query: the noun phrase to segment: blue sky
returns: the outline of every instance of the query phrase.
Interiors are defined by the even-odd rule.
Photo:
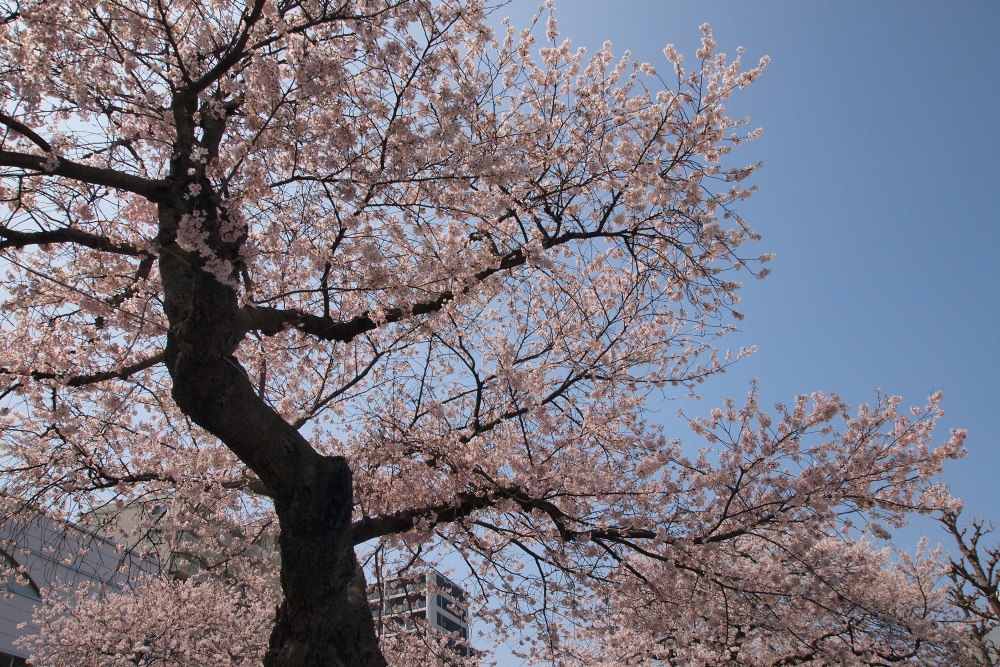
[[[771,278],[746,284],[743,309],[748,316],[727,346],[758,345],[759,353],[708,385],[698,406],[676,402],[663,405],[666,418],[682,406],[687,414],[704,414],[724,396],[744,397],[751,378],[759,378],[764,402],[789,401],[797,394],[818,390],[838,394],[851,405],[874,400],[876,390],[902,396],[906,405],[922,405],[928,394],[941,388],[946,396],[940,439],[956,426],[969,429],[968,457],[952,464],[944,477],[972,513],[1000,518],[1000,354],[998,317],[1000,221],[993,195],[1000,192],[1000,93],[996,41],[1000,26],[1000,2],[932,2],[923,0],[833,1],[560,0],[555,8],[561,35],[593,52],[605,39],[668,72],[662,49],[671,42],[693,62],[703,21],[712,24],[720,50],[733,55],[741,44],[750,65],[766,54],[773,59],[763,78],[728,104],[733,116],[751,115],[751,127],[764,127],[764,135],[741,153],[747,163],[762,160],[765,166],[755,180],[761,191],[741,208],[753,228],[765,235],[759,251],[777,253]],[[517,0],[502,12],[523,26],[538,4]],[[939,539],[933,524],[926,534]]]

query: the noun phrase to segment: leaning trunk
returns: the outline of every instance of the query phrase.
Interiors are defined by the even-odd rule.
[[[201,214],[208,244],[217,256],[237,262],[240,240],[226,241],[217,234],[219,209],[208,195],[208,182],[203,180],[205,196],[194,202],[184,199],[180,185],[173,203],[160,203],[159,259],[164,292],[164,309],[170,324],[164,358],[173,381],[172,396],[182,411],[199,425],[216,436],[259,476],[275,503],[280,526],[281,581],[284,594],[265,661],[266,667],[385,667],[366,600],[364,580],[351,541],[352,486],[350,469],[344,457],[322,457],[298,432],[259,397],[234,355],[243,336],[236,290],[205,270],[204,255],[182,248],[176,240],[183,215]]]

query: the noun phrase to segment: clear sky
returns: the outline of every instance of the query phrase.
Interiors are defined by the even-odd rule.
[[[1000,2],[907,0],[801,2],[772,0],[556,0],[560,33],[592,51],[606,40],[669,72],[662,48],[671,42],[693,62],[701,23],[711,23],[721,51],[731,54],[744,45],[749,65],[767,53],[773,61],[762,78],[728,104],[733,116],[751,115],[751,127],[764,127],[763,137],[742,151],[747,162],[765,162],[755,181],[761,191],[741,208],[750,225],[765,236],[759,251],[777,253],[771,278],[746,285],[740,334],[726,341],[729,347],[757,345],[760,353],[705,386],[704,400],[696,406],[673,402],[663,406],[665,419],[682,406],[687,414],[704,414],[724,396],[745,397],[750,377],[759,377],[764,402],[789,401],[797,394],[818,390],[838,394],[851,405],[874,400],[876,390],[902,396],[906,405],[921,405],[931,391],[944,390],[947,415],[940,432],[943,441],[950,427],[968,428],[968,457],[952,465],[944,477],[972,513],[1000,517],[1000,362],[998,295],[1000,291],[1000,217],[996,200],[1000,192],[1000,90],[997,39],[1000,29]],[[503,12],[523,26],[538,3],[516,0]],[[931,524],[928,535],[940,537]]]

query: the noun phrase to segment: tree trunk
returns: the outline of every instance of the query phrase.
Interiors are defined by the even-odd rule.
[[[344,458],[322,458],[313,486],[300,489],[296,497],[276,506],[281,527],[280,548],[282,561],[281,580],[285,598],[279,610],[264,667],[384,667],[386,663],[378,649],[378,643],[366,597],[365,581],[350,541],[351,483],[350,472]]]
[[[266,667],[385,667],[366,600],[364,579],[351,543],[352,483],[350,468],[343,457],[322,457],[297,431],[256,394],[248,376],[233,355],[243,336],[236,290],[204,270],[204,258],[177,245],[176,238],[181,215],[195,211],[208,215],[203,228],[218,229],[218,209],[211,200],[188,202],[178,193],[173,204],[160,204],[159,260],[164,292],[164,309],[170,324],[164,358],[173,381],[172,394],[179,408],[196,423],[217,437],[260,477],[274,501],[280,527],[281,580],[284,600],[278,612],[265,663]],[[209,245],[222,257],[237,257],[238,242],[226,242],[210,234]]]

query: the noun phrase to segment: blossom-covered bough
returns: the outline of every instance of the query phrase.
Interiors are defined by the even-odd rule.
[[[487,24],[491,9],[477,0],[162,0],[28,0],[5,6],[0,46],[3,309],[0,375],[4,520],[37,508],[68,518],[103,517],[170,498],[171,511],[158,519],[213,577],[197,595],[181,584],[148,584],[150,627],[209,591],[237,601],[220,607],[271,637],[263,664],[275,666],[383,665],[358,559],[415,561],[434,549],[467,559],[482,619],[505,635],[529,628],[531,657],[560,664],[871,664],[934,659],[951,645],[924,558],[907,570],[855,534],[951,502],[927,482],[961,447],[962,433],[935,449],[929,440],[939,398],[917,415],[902,416],[888,399],[852,415],[836,398],[815,395],[770,418],[751,401],[692,423],[716,450],[693,457],[643,416],[648,393],[693,387],[742,356],[716,347],[735,319],[740,276],[767,272],[741,248],[756,237],[734,210],[755,167],[728,165],[733,148],[758,134],[726,116],[724,101],[763,72],[717,53],[707,26],[692,69],[669,47],[661,70],[612,55],[610,44],[590,55],[561,42],[551,17],[540,45],[531,31],[494,33]],[[108,613],[113,597],[82,603],[96,633],[124,633],[86,658],[57,649],[86,628],[49,609],[35,647],[50,664],[189,663],[156,650]],[[259,561],[244,556],[278,523],[282,601],[275,620],[267,614]],[[204,659],[223,660],[224,627],[206,623]]]

